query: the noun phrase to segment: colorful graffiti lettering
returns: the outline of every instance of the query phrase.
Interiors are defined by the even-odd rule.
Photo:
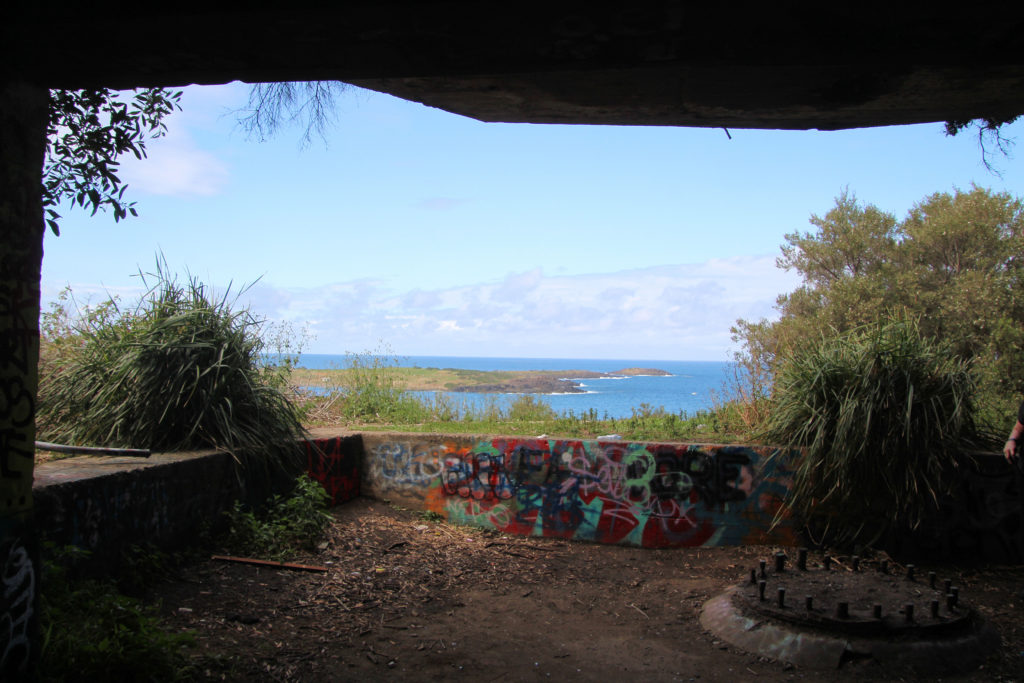
[[[792,542],[793,529],[785,523],[772,529],[773,519],[792,479],[783,457],[771,458],[773,450],[744,447],[507,438],[457,444],[382,440],[368,450],[369,486],[383,497],[405,496],[447,516],[451,521],[497,529],[506,532],[652,547],[729,544],[749,542]]]
[[[331,505],[337,505],[357,497],[360,493],[359,458],[362,447],[361,443],[356,443],[359,437],[333,437],[334,438],[308,440],[304,443],[307,459],[307,472],[310,477],[320,483],[331,498]]]
[[[434,446],[420,447],[412,445],[396,443],[386,443],[374,448],[369,466],[372,474],[386,480],[393,486],[406,486],[417,487],[428,485],[441,473],[441,458],[445,455],[444,447]]]
[[[978,455],[962,458],[954,489],[940,503],[937,510],[918,529],[900,539],[901,552],[931,558],[962,557],[983,558],[994,562],[1017,563],[1024,561],[1024,478],[1019,468],[1011,465],[1000,455]]]

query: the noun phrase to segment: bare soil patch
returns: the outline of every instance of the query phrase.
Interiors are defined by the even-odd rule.
[[[426,521],[418,514],[362,498],[334,510],[336,520],[321,551],[296,561],[329,567],[325,574],[287,571],[209,560],[183,567],[180,579],[153,586],[150,598],[159,601],[171,628],[195,630],[199,644],[192,654],[199,679],[272,681],[429,680],[517,681],[558,680],[734,681],[738,678],[772,681],[805,680],[934,680],[910,671],[885,670],[873,664],[854,663],[832,674],[801,670],[732,648],[704,631],[697,620],[703,602],[743,579],[761,558],[772,558],[775,548],[755,547],[649,550],[510,536]],[[1024,567],[955,568],[946,566],[941,572],[955,577],[975,605],[1001,632],[1005,646],[976,672],[945,680],[1020,680],[1024,667],[1024,632],[1020,616],[1024,602]]]

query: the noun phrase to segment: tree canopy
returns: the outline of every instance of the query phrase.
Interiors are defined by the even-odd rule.
[[[166,130],[165,117],[179,107],[182,92],[159,88],[137,90],[126,100],[121,92],[103,88],[86,90],[51,90],[47,136],[47,144],[42,183],[42,195],[45,221],[54,234],[59,234],[59,214],[55,208],[63,201],[91,210],[92,214],[110,208],[116,221],[136,213],[133,202],[124,200],[125,186],[118,175],[120,155],[130,152],[140,159],[146,157],[146,139],[164,136]]]
[[[897,310],[918,320],[922,335],[948,343],[952,353],[971,361],[979,379],[979,404],[989,418],[1004,420],[1024,393],[1024,298],[1024,203],[1007,193],[997,193],[975,186],[971,190],[935,193],[915,204],[903,221],[871,204],[864,204],[846,190],[827,214],[810,218],[813,230],[788,234],[777,264],[801,274],[803,285],[776,300],[780,318],[776,322],[739,320],[733,329],[734,339],[743,345],[737,357],[767,387],[781,359],[800,347],[874,322]]]

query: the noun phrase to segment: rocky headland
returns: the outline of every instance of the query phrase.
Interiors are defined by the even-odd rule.
[[[448,391],[483,393],[540,393],[544,394],[567,393],[585,393],[585,389],[581,388],[580,380],[616,378],[644,376],[668,376],[672,374],[661,369],[643,368],[627,368],[608,373],[582,370],[498,372],[492,374],[507,376],[496,382],[477,382],[451,386]]]
[[[605,373],[587,370],[479,371],[447,368],[391,367],[379,370],[398,386],[407,390],[488,393],[533,393],[546,394],[569,393],[585,393],[585,389],[581,388],[581,382],[586,380],[646,376],[671,376],[669,372],[660,369],[632,367]],[[314,369],[296,368],[291,371],[291,383],[301,387],[310,387],[324,392],[344,391],[351,373],[349,369]]]

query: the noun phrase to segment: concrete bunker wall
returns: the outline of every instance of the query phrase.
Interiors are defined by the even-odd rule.
[[[324,485],[335,506],[361,494],[441,515],[446,521],[514,533],[654,548],[765,543],[785,545],[797,542],[795,526],[787,520],[772,528],[773,518],[792,481],[792,454],[761,446],[690,444],[399,433],[344,434],[321,432],[305,444],[304,470]],[[237,498],[259,498],[260,492],[241,489],[230,456],[222,453],[155,454],[150,460],[86,457],[41,464],[35,469],[35,524],[46,537],[59,545],[72,544],[91,551],[98,565],[116,566],[123,550],[148,543],[168,551],[192,542],[204,526],[215,528]],[[964,457],[958,472],[957,489],[915,533],[886,543],[891,552],[932,559],[964,558],[1000,562],[1024,562],[1024,488],[1021,474],[994,453]]]
[[[793,525],[786,519],[772,529],[774,517],[791,484],[790,454],[764,447],[479,436],[451,436],[428,434],[364,433],[363,493],[410,508],[434,512],[451,522],[519,534],[658,548],[766,543],[791,545],[797,540]]]
[[[203,531],[217,532],[224,524],[224,515],[238,499],[256,505],[274,493],[285,493],[292,488],[292,480],[275,482],[273,489],[242,483],[232,456],[223,452],[205,451],[181,453],[161,453],[145,458],[83,456],[44,463],[36,467],[33,493],[35,522],[44,539],[59,546],[73,545],[90,552],[89,565],[97,570],[116,569],[123,553],[134,545],[174,550],[194,542]],[[331,505],[339,505],[359,495],[359,473],[362,448],[359,435],[314,438],[304,443],[304,458],[295,471],[295,476],[303,470],[322,483],[331,496]]]

